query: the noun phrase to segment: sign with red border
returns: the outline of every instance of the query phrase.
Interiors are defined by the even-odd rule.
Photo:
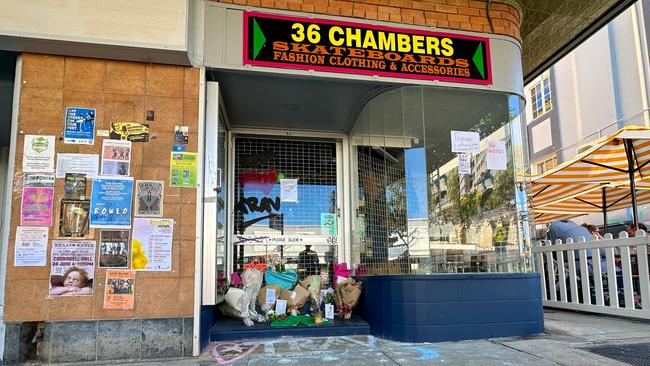
[[[357,23],[283,16],[244,11],[244,43],[243,56],[244,64],[259,66],[360,74],[404,78],[411,78],[487,85],[492,84],[489,43],[489,38],[447,33],[379,26]]]

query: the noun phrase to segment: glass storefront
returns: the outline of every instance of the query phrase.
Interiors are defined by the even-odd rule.
[[[527,159],[521,118],[522,98],[507,93],[432,87],[407,86],[387,91],[373,98],[361,111],[351,132],[352,155],[353,223],[352,261],[358,268],[357,273],[378,274],[494,272],[519,272],[528,270],[526,246],[528,239],[525,212],[525,195],[517,193],[524,189],[522,178]],[[476,150],[471,153],[453,153],[451,131],[466,131],[478,133]]]

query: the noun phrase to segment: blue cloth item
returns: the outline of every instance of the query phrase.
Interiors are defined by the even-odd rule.
[[[298,277],[297,273],[291,269],[287,269],[283,272],[275,272],[271,270],[267,270],[264,275],[266,284],[269,285],[276,285],[283,289],[292,289],[297,281]]]

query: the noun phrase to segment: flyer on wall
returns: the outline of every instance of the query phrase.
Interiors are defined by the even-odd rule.
[[[99,154],[84,154],[62,153],[57,153],[56,178],[65,178],[66,173],[73,173],[84,174],[91,179],[95,178],[99,173]]]
[[[55,175],[53,174],[28,173],[25,173],[23,177],[23,187],[54,187],[55,181]]]
[[[96,110],[94,109],[72,107],[68,107],[66,110],[65,122],[64,141],[65,144],[80,144],[93,145],[94,143],[95,120]]]
[[[24,141],[23,164],[23,172],[29,172],[54,173],[54,168],[55,140],[55,136],[25,135]]]
[[[53,212],[52,212],[54,201],[54,187],[24,187],[23,190],[21,206],[21,225],[26,226],[51,226],[53,222]]]
[[[170,187],[185,187],[192,188],[196,187],[196,165],[197,153],[181,152],[172,152],[170,159],[170,179],[169,183]]]
[[[128,268],[129,236],[129,230],[101,230],[100,237],[100,249],[99,268]]]
[[[70,296],[87,296],[93,294],[93,283],[95,264],[96,242],[92,240],[52,240],[51,263],[49,297]]]
[[[91,192],[90,215],[90,228],[131,228],[131,216],[133,181],[133,177],[116,177],[103,177],[94,179]]]
[[[132,253],[131,266],[133,270],[154,271],[172,271],[172,249],[173,227],[173,219],[155,218],[134,218],[133,224],[132,243]]]
[[[133,309],[135,293],[135,271],[128,270],[108,269],[106,272],[106,283],[104,295],[104,309]]]
[[[89,219],[90,201],[86,200],[62,199],[60,205],[59,230],[59,237],[87,237],[89,234]]]
[[[132,142],[128,141],[104,139],[103,141],[102,154],[102,162],[101,175],[108,175],[129,176],[130,172],[130,166]]]
[[[48,237],[49,227],[28,227],[18,226],[16,230],[14,261],[14,266],[46,266],[48,242]]]
[[[164,181],[142,180],[138,180],[136,183],[135,216],[152,217],[163,217]]]
[[[71,173],[65,173],[64,190],[64,199],[68,199],[85,200],[87,182],[85,174]]]

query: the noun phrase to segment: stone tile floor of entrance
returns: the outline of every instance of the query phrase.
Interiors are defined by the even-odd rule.
[[[532,336],[436,343],[400,343],[369,336],[302,338],[282,338],[267,340],[254,340],[212,343],[200,357],[190,359],[141,362],[136,364],[149,366],[160,365],[197,366],[218,365],[274,365],[278,364],[299,365],[479,365],[635,365],[650,364],[650,357],[638,362],[625,363],[589,352],[587,348],[605,345],[623,348],[632,345],[642,346],[650,351],[650,322],[550,310],[545,310],[545,334]]]

